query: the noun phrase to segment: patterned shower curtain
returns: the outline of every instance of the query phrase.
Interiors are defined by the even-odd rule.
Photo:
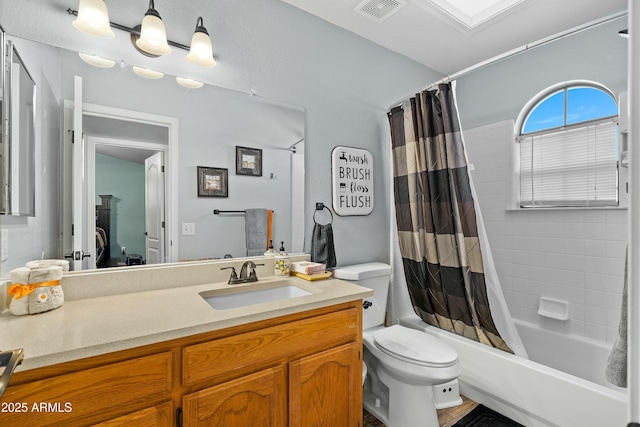
[[[512,352],[500,336],[491,315],[483,270],[483,263],[476,222],[476,216],[465,152],[451,83],[438,85],[436,90],[423,92],[404,102],[402,106],[392,109],[389,115],[392,138],[395,206],[400,249],[410,298],[416,314],[427,323],[496,348]]]

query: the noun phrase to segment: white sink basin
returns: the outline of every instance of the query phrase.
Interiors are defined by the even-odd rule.
[[[309,295],[312,293],[295,285],[287,284],[263,288],[239,289],[237,292],[229,293],[227,288],[221,292],[221,290],[200,292],[200,296],[213,308],[219,310],[229,309],[247,306],[303,296]]]

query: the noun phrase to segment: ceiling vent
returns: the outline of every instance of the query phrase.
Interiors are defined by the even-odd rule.
[[[407,0],[365,0],[354,8],[355,11],[379,22],[382,22],[398,11],[407,4]]]

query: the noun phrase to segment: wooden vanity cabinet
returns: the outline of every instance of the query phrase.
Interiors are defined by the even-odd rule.
[[[314,426],[348,427],[361,425],[362,412],[361,401],[361,378],[362,366],[360,360],[360,348],[357,343],[351,343],[294,361],[289,364],[289,427]]]
[[[187,395],[183,399],[183,426],[258,426],[287,427],[286,370],[285,366],[271,368]]]
[[[360,300],[224,329],[67,363],[16,373],[0,402],[70,402],[72,411],[52,413],[0,413],[0,425],[130,426],[223,426],[227,427],[266,426],[299,426],[358,427],[362,425],[361,350],[362,310]]]

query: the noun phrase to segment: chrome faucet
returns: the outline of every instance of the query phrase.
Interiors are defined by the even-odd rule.
[[[257,266],[261,266],[265,264],[257,264],[252,261],[247,261],[242,264],[239,278],[238,276],[235,267],[229,267],[221,268],[221,270],[231,269],[232,271],[229,279],[227,284],[235,284],[257,282],[258,278],[255,269]]]

